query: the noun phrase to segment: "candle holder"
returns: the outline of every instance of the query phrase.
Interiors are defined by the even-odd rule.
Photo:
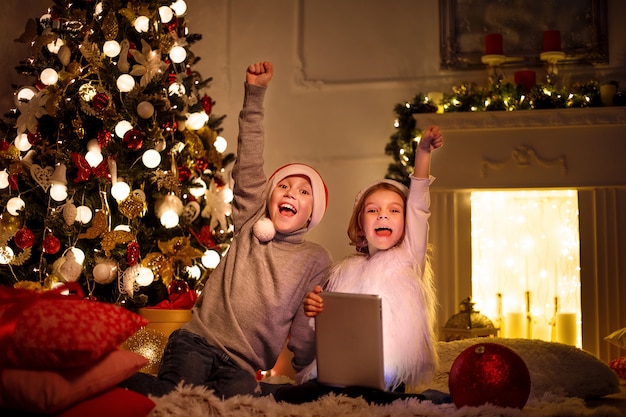
[[[492,85],[501,83],[504,78],[504,76],[499,67],[507,60],[506,56],[502,55],[489,54],[487,55],[483,55],[480,61],[488,66],[488,80]]]
[[[556,85],[558,78],[558,62],[564,60],[566,56],[564,52],[560,51],[548,51],[540,53],[540,59],[548,63],[547,69],[547,73],[546,77],[547,83],[552,85]]]

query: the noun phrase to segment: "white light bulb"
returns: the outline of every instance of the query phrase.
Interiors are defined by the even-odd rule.
[[[158,9],[159,13],[162,23],[167,23],[171,21],[173,17],[174,12],[173,11],[170,7],[166,6],[163,6]]]
[[[111,58],[118,56],[121,50],[121,46],[120,45],[117,41],[113,40],[108,40],[110,41],[106,41],[103,45],[103,51],[105,55]]]
[[[206,250],[201,259],[202,263],[205,267],[209,269],[213,269],[216,268],[219,263],[221,259],[219,253],[214,250]]]
[[[32,146],[32,145],[28,139],[27,133],[23,133],[18,136],[15,139],[14,143],[17,149],[23,152],[28,151]]]
[[[139,267],[135,281],[138,285],[143,286],[147,286],[151,284],[154,280],[154,275],[151,269],[144,267]]]
[[[80,248],[74,247],[73,247],[70,249],[74,255],[75,261],[77,263],[81,265],[83,264],[85,257],[84,250],[83,252]]]
[[[192,266],[186,267],[186,271],[189,277],[197,280],[201,278],[202,274],[200,267],[198,265],[194,265]]]
[[[58,202],[64,201],[68,196],[67,190],[67,186],[62,184],[51,184],[50,189],[50,195],[52,199]]]
[[[119,231],[131,232],[131,227],[128,225],[124,225],[120,224],[115,227],[114,230]]]
[[[46,68],[41,72],[40,77],[41,82],[46,85],[51,85],[55,84],[58,80],[58,75],[57,71],[52,68]]]
[[[115,133],[119,138],[123,138],[126,133],[133,128],[132,124],[128,121],[127,120],[123,120],[119,122],[118,122],[115,127]]]
[[[102,2],[98,2],[96,5],[94,12],[95,15],[97,16],[102,14],[103,10],[103,6]]]
[[[150,150],[146,150],[142,156],[142,161],[147,168],[155,168],[160,164],[161,160],[161,155],[157,151],[153,149],[148,149]]]
[[[88,151],[101,152],[101,149],[100,144],[99,144],[97,139],[91,139],[87,144],[87,149]]]
[[[19,211],[23,210],[25,206],[25,202],[19,197],[14,197],[10,199],[9,199],[6,204],[6,209],[8,213],[16,217],[19,213]]]
[[[111,190],[111,194],[118,202],[123,201],[129,196],[130,192],[130,186],[124,181],[119,180],[114,184],[112,185]]]
[[[135,81],[133,77],[131,75],[127,74],[123,74],[118,77],[116,84],[120,92],[127,92],[131,91],[134,87],[135,85]]]
[[[15,100],[15,104],[19,107],[22,103],[27,102],[28,102],[34,97],[37,92],[36,88],[31,86],[27,86],[19,89],[16,94]]]
[[[101,152],[96,150],[91,150],[93,151],[88,151],[85,156],[85,158],[88,163],[91,167],[97,167],[103,160],[103,156]]]
[[[148,17],[144,16],[140,16],[136,18],[134,23],[134,27],[137,32],[144,33],[148,31],[149,29],[150,22]]]
[[[227,142],[225,138],[221,136],[217,136],[216,140],[214,142],[214,146],[218,152],[222,153],[226,150],[227,146]]]
[[[180,46],[174,46],[170,51],[169,55],[173,63],[181,63],[185,61],[187,54],[185,48]]]
[[[181,16],[185,14],[187,9],[187,5],[184,0],[177,0],[170,6],[177,16]]]
[[[195,130],[199,130],[205,125],[208,120],[208,115],[204,111],[188,114],[187,119],[186,126],[190,129]]]
[[[168,88],[168,93],[170,96],[174,95],[181,96],[185,94],[186,93],[186,89],[185,88],[182,84],[178,83],[172,83]]]
[[[57,54],[62,46],[64,45],[64,41],[60,38],[57,38],[57,39],[51,42],[47,45],[48,50],[52,53]]]
[[[204,196],[205,193],[207,189],[206,183],[200,178],[195,178],[197,179],[193,180],[192,185],[189,189],[189,193],[198,198]]]
[[[86,224],[90,222],[93,216],[91,209],[85,205],[77,207],[77,212],[75,220],[83,224]]]
[[[0,264],[8,264],[12,261],[14,257],[14,253],[12,249],[8,246],[0,246]]]
[[[9,176],[6,170],[7,169],[0,171],[0,189],[4,189],[8,188],[9,184],[9,182],[8,180]]]
[[[160,221],[162,225],[166,228],[172,228],[178,225],[179,223],[179,215],[173,210],[169,209],[164,211],[162,215],[160,217]]]
[[[229,188],[224,188],[222,192],[224,198],[224,202],[227,203],[229,203],[233,201],[234,195],[233,191]]]

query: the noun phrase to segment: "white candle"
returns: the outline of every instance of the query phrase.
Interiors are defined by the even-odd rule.
[[[525,326],[526,314],[519,312],[510,312],[512,313],[507,313],[505,323],[505,333],[507,338],[524,338],[526,333],[525,330]]]
[[[556,317],[556,342],[562,343],[574,346],[576,346],[577,338],[576,313],[558,313]]]

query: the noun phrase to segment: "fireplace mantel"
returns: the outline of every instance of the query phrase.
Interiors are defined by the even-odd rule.
[[[418,127],[423,128],[429,125],[441,126],[447,141],[441,153],[435,153],[435,158],[441,158],[444,169],[440,165],[436,173],[437,179],[432,188],[455,189],[571,187],[580,188],[606,186],[626,185],[626,170],[623,165],[626,154],[626,107],[605,107],[601,108],[587,108],[542,110],[447,113],[443,114],[425,113],[415,115]]]
[[[612,125],[619,125],[626,126],[626,107],[597,107],[591,108],[553,109],[512,111],[462,112],[439,114],[431,113],[414,115],[420,125],[438,124],[447,130],[488,129],[529,128],[546,127]]]

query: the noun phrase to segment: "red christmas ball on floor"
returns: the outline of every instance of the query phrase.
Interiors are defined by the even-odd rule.
[[[449,379],[449,386],[451,398],[457,407],[468,406],[478,406],[488,403],[498,406],[522,409],[527,402],[530,392],[530,375],[527,365],[519,355],[511,349],[503,345],[495,343],[479,343],[466,349],[455,359],[450,370]]]

